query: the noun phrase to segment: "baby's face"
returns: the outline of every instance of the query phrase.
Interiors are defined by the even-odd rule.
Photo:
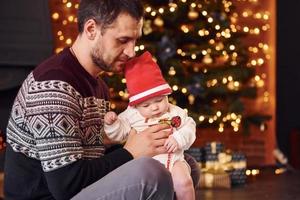
[[[151,118],[158,117],[162,115],[167,112],[169,108],[168,97],[164,95],[162,96],[160,96],[154,97],[141,103],[136,106],[137,109],[143,117],[147,118]]]

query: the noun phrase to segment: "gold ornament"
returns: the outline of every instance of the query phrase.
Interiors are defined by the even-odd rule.
[[[209,54],[208,54],[204,56],[202,60],[205,64],[210,64],[214,61],[213,60],[210,56]]]
[[[188,14],[189,19],[194,20],[198,18],[199,14],[199,13],[194,10],[190,10]]]
[[[162,27],[164,24],[164,22],[161,17],[156,17],[154,21],[154,24],[159,27]]]

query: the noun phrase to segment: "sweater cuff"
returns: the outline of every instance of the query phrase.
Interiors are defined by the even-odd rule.
[[[124,148],[120,148],[118,149],[113,151],[105,155],[105,156],[110,158],[114,163],[117,166],[119,166],[133,159],[133,157],[131,153],[125,149]]]

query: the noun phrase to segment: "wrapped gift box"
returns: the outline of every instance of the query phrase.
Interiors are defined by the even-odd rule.
[[[209,171],[203,171],[200,176],[200,184],[199,182],[200,188],[231,188],[231,180],[229,174],[223,171],[213,171],[207,170]]]

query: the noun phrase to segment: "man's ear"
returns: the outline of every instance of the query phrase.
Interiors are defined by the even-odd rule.
[[[86,35],[88,39],[93,40],[96,38],[97,32],[97,24],[95,20],[93,19],[89,19],[89,20],[85,22],[84,28],[84,32]]]

